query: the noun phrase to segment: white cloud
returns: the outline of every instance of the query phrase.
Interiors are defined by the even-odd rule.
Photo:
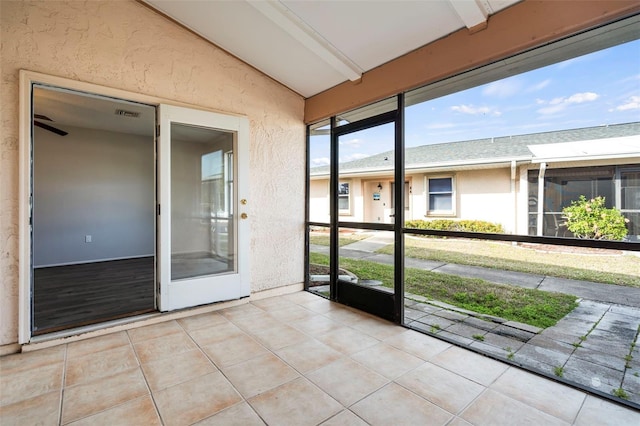
[[[595,93],[591,92],[586,92],[582,93],[578,93],[571,96],[567,99],[567,102],[571,104],[572,103],[577,103],[590,102],[595,100],[599,98],[599,95]]]
[[[482,91],[483,95],[504,98],[515,95],[519,92],[521,87],[521,83],[516,80],[508,79],[494,82],[486,86]]]
[[[361,139],[355,138],[353,139],[352,139],[344,141],[340,141],[339,144],[349,146],[355,148],[359,148],[362,144],[363,140]]]
[[[527,88],[526,91],[528,93],[535,92],[541,90],[549,85],[551,81],[551,79],[547,79]]]
[[[360,153],[353,153],[355,154],[348,155],[340,158],[340,162],[347,162],[357,160],[368,157],[371,155]]]
[[[311,160],[311,166],[314,167],[330,165],[330,159],[327,157],[319,157],[321,158],[316,158]]]
[[[549,106],[538,109],[537,112],[544,115],[553,114],[562,111],[572,104],[578,104],[586,102],[591,102],[596,100],[600,97],[598,94],[591,92],[583,92],[574,94],[568,97],[558,97],[546,102],[542,100],[537,100],[537,103],[541,105],[548,104]]]
[[[472,115],[485,115],[490,114],[496,116],[500,116],[501,114],[498,110],[493,110],[490,108],[485,106],[481,107],[476,107],[472,105],[466,105],[456,105],[451,107],[451,110],[462,113]]]
[[[619,111],[623,111],[635,109],[640,109],[640,96],[630,96],[626,101],[626,102],[616,107],[609,110],[610,112]]]

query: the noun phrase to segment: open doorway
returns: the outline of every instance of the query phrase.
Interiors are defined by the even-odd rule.
[[[143,104],[44,86],[33,86],[32,195],[32,334],[36,335],[139,314],[155,310],[156,216],[155,107]]]

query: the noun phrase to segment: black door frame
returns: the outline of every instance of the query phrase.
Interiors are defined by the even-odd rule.
[[[390,123],[394,123],[394,181],[404,182],[404,95],[400,94],[396,96],[396,109],[338,127],[336,117],[331,118],[331,128],[330,201],[330,299],[362,310],[400,324],[404,315],[403,311],[404,277],[404,239],[403,235],[404,209],[396,209],[394,224],[377,224],[362,222],[340,222],[338,200],[339,172],[339,138],[344,135]],[[392,292],[339,280],[339,258],[338,235],[341,227],[371,230],[390,231],[394,232],[394,288]],[[394,195],[394,205],[404,206],[404,191],[397,191]]]

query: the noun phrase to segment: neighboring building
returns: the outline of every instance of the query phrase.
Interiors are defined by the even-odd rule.
[[[640,122],[522,135],[446,143],[407,148],[405,155],[405,219],[409,220],[446,218],[483,220],[501,224],[508,233],[553,236],[571,236],[562,226],[561,209],[583,194],[587,197],[606,196],[607,206],[619,208],[629,220],[629,240],[638,240],[640,233]],[[394,152],[385,152],[361,159],[340,164],[339,207],[342,221],[362,221],[378,223],[393,223],[394,214],[393,195],[396,188],[393,176]],[[325,222],[329,217],[329,166],[312,168],[310,197],[312,221]],[[539,204],[539,182],[543,182],[543,205]],[[540,216],[544,219],[538,228]]]

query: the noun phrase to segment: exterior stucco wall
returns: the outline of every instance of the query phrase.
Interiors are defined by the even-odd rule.
[[[205,108],[248,116],[251,124],[249,218],[251,222],[251,288],[253,292],[303,281],[305,129],[303,123],[304,99],[226,53],[133,0],[117,1],[24,2],[2,0],[0,4],[1,49],[0,127],[0,345],[17,342],[18,302],[18,199],[18,154],[19,146],[18,113],[19,69],[25,69],[187,103]],[[277,262],[271,257],[278,253]]]
[[[330,223],[330,210],[329,183],[328,179],[323,179],[321,180],[310,180],[309,197],[309,209],[310,221],[319,222],[323,222]]]
[[[456,173],[457,207],[457,215],[458,219],[481,220],[501,224],[507,233],[512,233],[516,207],[516,202],[510,186],[510,169],[490,169],[489,170],[465,171]]]
[[[515,232],[514,224],[516,211],[526,210],[526,198],[517,195],[521,184],[517,178],[515,187],[516,195],[511,192],[510,172],[508,168],[496,169],[475,170],[430,174],[408,174],[405,180],[409,182],[411,187],[410,200],[410,210],[405,210],[405,220],[456,219],[482,220],[501,224],[507,233]],[[390,217],[393,212],[391,208],[391,181],[386,175],[379,178],[350,179],[352,195],[351,204],[352,216],[340,216],[340,221],[362,221],[376,223],[394,223]],[[456,210],[455,215],[427,215],[427,193],[425,177],[455,177]],[[312,221],[329,221],[329,209],[328,180],[316,180],[311,182],[310,200]],[[380,200],[373,201],[372,192],[378,192],[376,186],[381,182]]]

